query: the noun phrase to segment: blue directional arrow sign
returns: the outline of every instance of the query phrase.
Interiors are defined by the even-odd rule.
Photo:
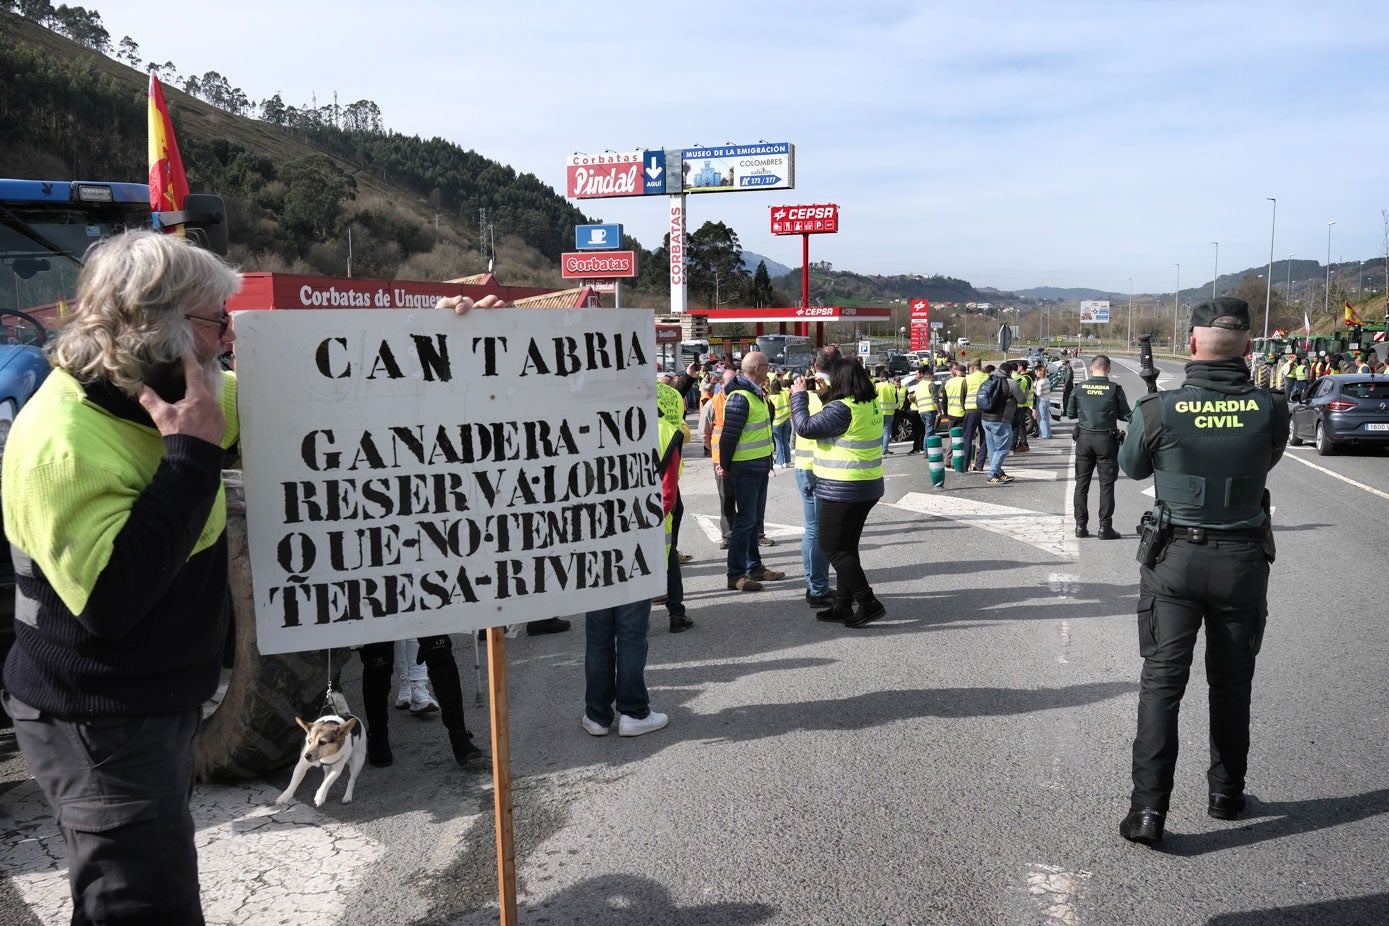
[[[622,247],[622,233],[623,226],[619,224],[598,224],[575,226],[576,240],[575,246],[577,250],[607,250],[618,249]]]
[[[666,185],[666,156],[664,150],[648,150],[644,152],[643,167],[644,195],[664,194],[667,192]]]

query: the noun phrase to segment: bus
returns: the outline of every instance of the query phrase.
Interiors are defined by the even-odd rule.
[[[756,340],[756,349],[766,354],[773,369],[805,370],[812,365],[817,348],[812,338],[802,336],[778,334],[760,335]]]

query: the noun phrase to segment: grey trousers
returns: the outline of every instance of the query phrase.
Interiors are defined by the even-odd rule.
[[[74,924],[160,924],[202,926],[204,919],[201,907],[193,823],[188,803],[194,781],[193,740],[200,720],[197,709],[175,714],[98,718],[80,722],[59,719],[34,708],[5,693],[4,704],[14,721],[15,736],[66,840]]]

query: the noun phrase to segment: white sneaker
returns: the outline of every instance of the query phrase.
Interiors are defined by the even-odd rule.
[[[395,707],[402,710],[410,707],[411,699],[411,684],[407,679],[400,684],[395,700]]]
[[[410,698],[410,711],[415,714],[438,712],[441,708],[429,692],[427,680],[411,681]]]
[[[603,726],[591,720],[585,712],[582,718],[582,725],[584,730],[592,736],[607,736],[610,732],[610,727]]]
[[[624,714],[620,715],[619,726],[619,736],[626,737],[633,737],[657,731],[667,726],[669,719],[667,714],[651,711],[646,718],[640,719],[634,718]]]

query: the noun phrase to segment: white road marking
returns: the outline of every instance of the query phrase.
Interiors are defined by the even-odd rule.
[[[1074,901],[1084,881],[1091,877],[1091,873],[1083,870],[1071,872],[1058,866],[1034,863],[1028,865],[1027,885],[1029,893],[1042,905],[1044,919],[1040,921],[1045,926],[1077,926],[1078,922]]]
[[[1285,454],[1285,458],[1294,460],[1313,469],[1379,497],[1389,500],[1389,493],[1374,488],[1352,479],[1334,471],[1295,456],[1289,456]]]
[[[801,525],[787,525],[770,522],[764,522],[764,535],[773,539],[789,539],[801,537],[805,528]],[[694,514],[694,519],[708,539],[715,544],[719,544],[722,540],[720,518],[702,514]]]
[[[905,510],[956,521],[993,532],[1033,546],[1046,553],[1062,557],[1078,558],[1079,548],[1074,539],[1067,536],[1065,520],[1061,515],[1005,506],[965,498],[909,493],[892,506]]]
[[[265,784],[236,787],[198,786],[191,801],[206,920],[210,924],[336,922],[363,887],[364,878],[385,850],[353,828],[301,803],[279,808],[272,802],[280,791]],[[31,793],[17,800],[14,790],[6,797],[13,843],[0,851],[0,867],[7,871],[22,900],[45,926],[65,925],[72,916],[63,838],[36,787],[28,788]],[[317,780],[304,782],[299,796],[310,800],[322,776],[315,770]],[[370,801],[371,779],[367,776],[356,796],[358,801]],[[339,801],[344,787],[340,781],[328,801]]]

